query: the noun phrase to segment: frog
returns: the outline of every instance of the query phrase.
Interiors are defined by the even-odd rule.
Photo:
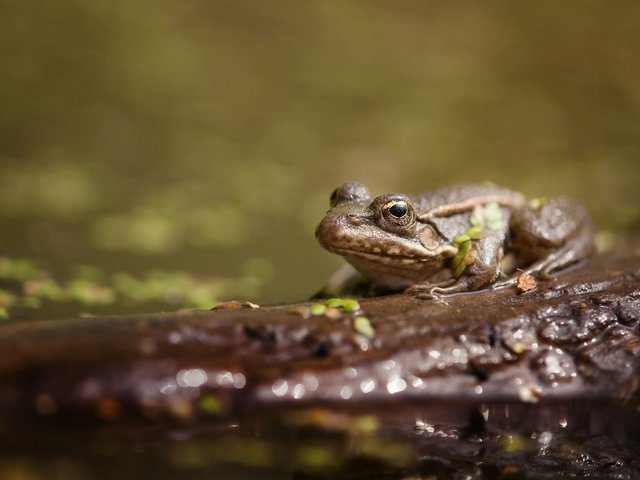
[[[490,288],[495,289],[516,285],[518,275],[524,273],[542,280],[552,280],[554,272],[564,269],[589,257],[594,252],[594,235],[591,221],[585,208],[566,197],[527,199],[522,193],[489,183],[455,185],[416,195],[389,193],[373,197],[366,185],[353,181],[345,183],[334,190],[330,197],[330,208],[315,230],[315,236],[322,247],[343,257],[351,267],[349,273],[339,272],[336,277],[341,285],[354,285],[353,277],[367,278],[375,292],[403,291],[421,299],[430,299]],[[335,294],[335,285],[327,289]]]

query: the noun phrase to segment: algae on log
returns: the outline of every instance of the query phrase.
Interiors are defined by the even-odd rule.
[[[84,428],[111,428],[119,431],[162,432],[178,427],[183,433],[212,428],[214,437],[228,445],[228,429],[252,425],[237,435],[245,440],[237,455],[218,460],[242,463],[256,457],[244,450],[257,432],[274,442],[281,437],[283,428],[298,432],[322,431],[368,439],[353,456],[334,448],[328,458],[311,449],[292,456],[295,468],[325,463],[335,470],[338,457],[342,463],[363,457],[407,470],[409,464],[427,468],[418,458],[442,459],[438,468],[451,464],[450,454],[470,468],[468,478],[484,478],[486,468],[515,468],[551,479],[559,466],[573,462],[559,442],[555,458],[549,448],[570,431],[579,432],[590,461],[572,473],[605,475],[610,462],[617,462],[617,478],[631,478],[640,471],[633,454],[638,445],[636,404],[640,399],[640,254],[601,256],[550,281],[540,281],[536,290],[518,295],[514,289],[476,292],[450,297],[443,301],[422,301],[403,294],[360,300],[359,312],[329,311],[313,316],[305,304],[242,309],[121,316],[4,325],[0,330],[0,425],[15,436],[30,442],[25,425],[73,425]],[[614,427],[623,444],[598,441],[588,449],[588,442]],[[389,440],[406,445],[410,436],[411,452],[389,446]],[[544,447],[546,458],[530,455]],[[273,448],[268,456],[284,461]],[[478,454],[477,442],[485,441],[484,449]]]

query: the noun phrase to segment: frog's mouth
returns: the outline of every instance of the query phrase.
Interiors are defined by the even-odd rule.
[[[414,256],[408,255],[402,255],[398,253],[394,253],[380,249],[380,252],[372,251],[363,251],[355,249],[328,247],[324,247],[333,253],[346,257],[358,257],[373,262],[390,264],[395,263],[400,263],[406,265],[417,263],[423,263],[428,261],[438,254],[424,251],[418,252]]]
[[[349,257],[374,264],[376,263],[392,266],[432,263],[446,257],[455,255],[457,248],[449,245],[439,245],[434,248],[429,248],[422,243],[399,237],[381,229],[366,225],[356,228],[352,226],[348,228],[343,225],[344,217],[324,218],[316,229],[316,237],[318,241],[326,250],[344,257]]]

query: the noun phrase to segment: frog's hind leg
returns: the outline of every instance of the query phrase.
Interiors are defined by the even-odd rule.
[[[551,273],[568,266],[590,255],[594,248],[592,227],[586,211],[580,206],[563,197],[549,200],[535,207],[530,204],[516,210],[512,214],[509,224],[510,233],[509,250],[516,260],[521,272],[544,279],[551,279]],[[515,273],[505,280],[494,284],[493,288],[498,288],[516,285],[519,273]]]
[[[555,251],[550,253],[544,258],[536,262],[524,271],[531,275],[538,274],[541,279],[546,280],[553,280],[552,272],[565,268],[587,257],[594,252],[593,233],[590,223],[586,222],[580,228],[562,247]]]

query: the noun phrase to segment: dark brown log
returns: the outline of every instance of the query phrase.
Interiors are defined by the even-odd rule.
[[[549,417],[588,438],[595,422],[602,422],[602,411],[620,420],[617,424],[638,425],[637,414],[630,416],[640,397],[640,254],[632,252],[619,256],[601,256],[550,281],[538,281],[537,289],[520,295],[515,289],[476,292],[434,301],[417,300],[404,294],[360,300],[361,312],[339,312],[338,318],[309,314],[306,304],[198,312],[185,312],[6,324],[0,330],[0,417],[3,427],[16,435],[27,425],[71,425],[94,428],[104,425],[127,434],[127,425],[137,425],[146,432],[168,432],[166,425],[178,425],[192,432],[196,425],[227,426],[247,421],[261,430],[283,428],[333,430],[334,416],[350,434],[363,414],[375,415],[378,433],[392,425],[419,431],[423,442],[432,437],[434,425],[455,425],[455,445],[428,450],[469,448],[465,435],[480,435],[502,430],[550,433]],[[370,339],[353,328],[356,316],[366,316],[375,331]],[[621,461],[632,477],[637,471],[626,456]],[[499,447],[489,465],[502,469]],[[529,458],[517,468],[534,468],[536,461]],[[616,445],[610,449],[624,456],[625,448]],[[607,451],[600,443],[592,451]],[[622,445],[630,448],[626,432]],[[376,459],[389,465],[389,458]],[[503,414],[506,405],[512,413]]]
[[[4,325],[0,330],[0,371],[3,413],[32,407],[36,396],[48,395],[57,406],[78,408],[104,396],[138,407],[152,400],[164,403],[181,391],[204,390],[233,398],[233,409],[284,403],[344,402],[452,399],[462,399],[536,402],[543,399],[575,397],[626,401],[638,391],[640,358],[640,257],[599,257],[586,266],[563,274],[554,281],[540,282],[537,290],[520,295],[513,289],[475,292],[435,301],[417,300],[404,294],[360,300],[361,312],[340,314],[337,319],[303,314],[306,304],[198,312],[187,312],[36,322]],[[366,316],[376,332],[371,340],[354,330],[354,317]],[[172,382],[176,385],[171,395],[160,391]]]

